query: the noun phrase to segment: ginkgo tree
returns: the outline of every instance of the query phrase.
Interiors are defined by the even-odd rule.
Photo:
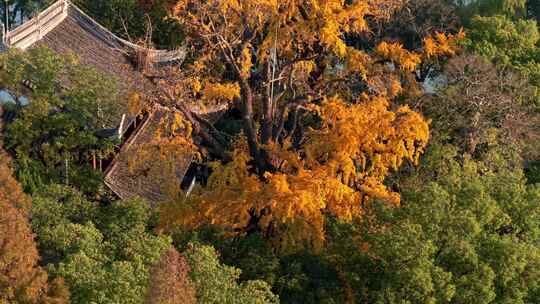
[[[349,221],[362,216],[363,210],[371,198],[378,198],[399,206],[399,195],[386,187],[383,182],[390,170],[398,168],[404,161],[416,162],[429,140],[428,121],[406,106],[394,106],[391,101],[414,84],[415,74],[420,64],[441,56],[453,55],[457,48],[456,40],[463,36],[440,33],[426,38],[423,49],[407,50],[398,42],[386,42],[360,49],[347,44],[347,35],[369,31],[367,19],[388,18],[390,9],[399,9],[401,4],[395,1],[291,0],[212,0],[206,1],[180,0],[176,4],[170,16],[181,24],[187,33],[187,43],[192,45],[190,64],[183,71],[183,81],[163,83],[165,93],[193,126],[193,133],[203,139],[218,160],[212,164],[213,172],[205,186],[196,188],[187,199],[183,196],[174,203],[162,205],[161,228],[168,230],[179,226],[190,229],[205,224],[218,225],[233,234],[260,231],[281,248],[304,246],[320,247],[325,240],[324,216],[330,214]],[[232,144],[227,145],[208,121],[190,110],[186,105],[190,100],[202,100],[208,107],[214,103],[229,102],[241,112],[243,130]]]

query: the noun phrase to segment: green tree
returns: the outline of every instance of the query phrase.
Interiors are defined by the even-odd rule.
[[[540,49],[537,45],[540,37],[536,21],[521,19],[513,20],[508,17],[500,15],[486,17],[476,16],[472,18],[468,27],[467,37],[463,43],[467,49],[474,53],[484,57],[496,64],[499,68],[516,70],[529,79],[529,80],[536,90],[530,95],[534,97],[537,107],[540,107],[540,99],[538,95],[540,84]]]
[[[90,168],[91,159],[94,154],[105,156],[112,151],[114,140],[98,138],[95,133],[98,129],[118,124],[121,105],[117,95],[115,81],[93,69],[80,64],[75,57],[58,55],[45,48],[35,48],[24,53],[14,50],[1,56],[0,61],[4,67],[0,72],[0,82],[3,88],[9,91],[20,100],[24,95],[30,102],[27,106],[17,108],[15,120],[6,126],[6,148],[15,155],[17,167],[17,176],[26,191],[32,192],[51,181],[57,183],[68,182],[79,187],[85,192],[96,192],[101,185],[100,174]]]
[[[210,304],[211,303],[255,303],[259,304],[266,303],[278,303],[278,297],[271,292],[270,287],[266,282],[257,280],[243,282],[241,283],[237,282],[240,276],[241,270],[220,263],[216,250],[210,246],[193,243],[189,243],[187,249],[184,253],[192,269],[190,276],[197,289],[197,297],[198,303]]]
[[[515,19],[527,17],[529,4],[528,6],[527,0],[475,0],[471,1],[459,0],[454,2],[457,7],[458,11],[465,23],[468,23],[471,17],[478,15],[483,16],[503,15]]]
[[[260,233],[253,233],[242,237],[230,238],[219,229],[215,227],[206,227],[197,231],[175,236],[180,248],[184,248],[190,242],[198,242],[213,246],[217,249],[224,264],[229,265],[242,270],[239,279],[241,283],[252,280],[260,280],[270,284],[273,292],[278,295],[281,303],[342,303],[346,297],[343,288],[343,282],[332,260],[330,260],[323,254],[307,251],[286,255],[280,255],[276,253]]]
[[[152,213],[147,203],[139,200],[113,202],[106,206],[101,206],[84,198],[81,193],[71,188],[54,185],[42,190],[35,198],[32,223],[38,237],[40,249],[51,272],[64,277],[73,295],[72,303],[143,303],[146,296],[150,267],[159,260],[161,253],[171,246],[167,236],[155,236],[150,231],[150,226]]]
[[[341,262],[341,267],[346,270],[350,282],[355,282],[357,298],[370,303],[470,303],[472,298],[477,303],[537,303],[540,284],[540,187],[526,184],[523,172],[500,153],[492,152],[485,155],[483,161],[473,161],[466,154],[461,161],[456,148],[449,146],[434,146],[424,162],[424,167],[407,182],[402,183],[404,201],[401,208],[393,208],[374,202],[373,216],[351,232],[349,239],[343,237],[341,245],[334,248],[333,255],[348,252],[355,257]],[[360,245],[364,250],[353,250]]]
[[[537,43],[540,38],[536,22],[532,20],[528,20],[520,19],[515,21],[505,16],[498,15],[488,17],[476,16],[472,18],[465,41],[465,45],[476,53],[496,62],[505,65],[513,65],[517,67],[526,65],[537,60],[538,52]]]
[[[47,272],[37,264],[40,258],[27,216],[27,209],[30,205],[30,201],[13,177],[9,159],[4,151],[0,149],[0,282],[0,303],[23,303],[27,304],[38,303],[68,303],[69,293],[60,277],[50,282]]]

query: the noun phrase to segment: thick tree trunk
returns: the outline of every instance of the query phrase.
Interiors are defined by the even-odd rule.
[[[209,150],[212,153],[218,156],[221,160],[226,162],[231,160],[229,155],[225,151],[224,147],[214,137],[201,127],[199,121],[194,117],[193,113],[180,103],[176,106],[184,115],[190,122],[193,128],[193,131],[202,138],[210,145]]]
[[[261,154],[257,133],[255,126],[253,110],[253,94],[251,88],[245,79],[241,79],[242,114],[243,126],[245,135],[247,139],[250,154],[254,160],[258,174],[263,174],[267,169],[266,162]]]
[[[273,78],[271,70],[271,64],[267,62],[267,79],[268,81],[266,91],[265,98],[263,102],[263,115],[261,135],[261,141],[263,145],[267,145],[270,141],[272,137],[273,127],[273,89]]]

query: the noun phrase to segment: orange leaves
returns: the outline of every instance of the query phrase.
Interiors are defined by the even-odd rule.
[[[309,242],[316,247],[320,247],[321,242],[324,238],[323,231],[324,219],[321,212],[325,207],[324,195],[323,188],[318,179],[313,182],[312,176],[307,172],[302,171],[295,175],[291,175],[280,173],[274,174],[269,177],[268,181],[263,187],[259,198],[261,206],[265,206],[260,211],[268,210],[268,215],[263,216],[261,220],[262,226],[267,228],[275,224],[279,230],[279,235],[285,237],[285,242],[292,244],[301,240]],[[295,236],[290,236],[286,234],[289,227],[296,230],[299,234]]]
[[[14,177],[10,160],[5,151],[0,149],[0,272],[0,303],[69,303],[69,294],[60,277],[53,282],[49,282],[47,273],[38,263],[40,258],[28,218],[31,201],[23,192],[20,186]]]
[[[243,78],[249,78],[251,72],[252,66],[253,68],[251,49],[250,51],[250,46],[249,44],[244,47],[244,48],[238,61],[238,64],[240,68],[240,76]]]
[[[187,4],[186,2],[188,1],[184,0],[178,0],[174,6],[173,5],[172,13],[173,15],[177,15],[182,13],[185,9]]]
[[[394,205],[395,206],[399,206],[400,202],[400,195],[395,192],[390,192],[382,183],[382,182],[375,177],[368,177],[360,187],[361,192],[363,196],[363,201],[368,202],[373,198],[379,199],[385,201]]]
[[[257,58],[260,62],[253,64],[257,65],[267,60],[271,49],[276,46],[282,56],[293,59],[296,51],[313,49],[318,46],[324,46],[327,50],[342,58],[346,55],[347,47],[343,36],[348,33],[358,33],[369,30],[366,18],[368,14],[374,17],[375,13],[370,10],[371,3],[364,1],[354,1],[350,3],[340,0],[313,0],[309,1],[291,0],[210,0],[206,1],[188,0],[179,0],[172,13],[174,19],[183,24],[189,32],[193,32],[196,39],[208,39],[209,47],[213,48],[217,46],[222,47],[229,53],[232,49],[234,55],[232,59],[242,67],[241,73],[249,72],[250,65],[244,43],[239,37],[246,31],[258,37],[258,45],[252,47],[257,54]]]
[[[320,43],[324,45],[338,56],[343,58],[347,55],[348,49],[343,39],[344,33],[358,33],[369,30],[365,16],[370,12],[368,3],[363,1],[355,1],[350,5],[344,5],[342,1],[312,1],[313,5],[314,15],[321,17],[313,21],[316,27],[318,19],[320,28],[318,31]]]
[[[324,128],[312,132],[310,144],[305,148],[309,163],[315,167],[319,161],[323,160],[327,164],[324,168],[329,176],[340,176],[345,184],[363,185],[365,193],[370,193],[370,197],[378,193],[380,198],[391,197],[387,190],[383,191],[382,181],[391,169],[397,169],[404,160],[415,161],[422,152],[428,141],[429,137],[428,125],[420,115],[405,107],[400,108],[396,113],[388,110],[389,104],[383,97],[376,97],[364,104],[352,105],[348,106],[337,98],[328,99],[322,107],[322,115],[326,124]],[[378,180],[378,184],[373,183]]]
[[[204,88],[203,93],[203,99],[207,101],[231,101],[240,96],[240,86],[236,83],[207,83]]]
[[[434,58],[445,56],[454,56],[459,49],[458,41],[464,38],[464,32],[461,31],[454,35],[452,34],[437,33],[432,37],[426,37],[423,41],[424,46],[423,50],[416,52],[410,51],[404,48],[402,44],[398,42],[381,42],[375,49],[375,54],[385,60],[391,62],[402,71],[407,72],[415,72],[423,61],[428,62]],[[379,91],[380,94],[388,96],[392,98],[400,94],[403,89],[402,84],[394,79],[387,81],[390,77],[387,76],[382,79],[368,80],[368,82],[387,82],[387,95],[383,91]],[[412,96],[416,94],[414,91],[414,85],[410,85],[407,91]],[[411,76],[401,72],[401,78],[411,78]],[[415,84],[416,80],[413,80],[410,84]],[[406,83],[408,79],[401,79]]]
[[[368,30],[368,26],[365,17],[367,14],[372,12],[368,6],[367,2],[361,1],[356,1],[350,6],[346,9],[347,14],[347,18],[351,21],[349,29],[353,32],[358,33]]]
[[[409,53],[409,54],[402,58],[400,63],[400,67],[404,70],[409,71],[414,71],[421,61],[419,55],[413,53]]]
[[[164,229],[171,225],[179,225],[186,228],[193,228],[208,223],[223,227],[232,233],[236,229],[240,229],[248,223],[250,216],[250,209],[256,207],[260,208],[253,199],[260,190],[262,186],[258,178],[249,173],[248,166],[249,157],[242,147],[238,147],[233,153],[233,161],[225,165],[218,163],[213,164],[213,173],[208,180],[207,189],[196,188],[188,200],[181,199],[174,203],[162,205]]]
[[[370,64],[371,59],[369,55],[366,53],[353,48],[349,48],[346,58],[347,69],[353,72],[360,73],[364,78],[367,73],[367,65]]]
[[[435,56],[438,52],[438,47],[435,41],[432,37],[425,37],[423,41],[424,45],[424,49],[425,53],[428,58],[431,57]]]
[[[186,77],[180,81],[175,89],[179,95],[187,90],[189,97],[204,101],[204,103],[198,102],[198,106],[203,107],[207,105],[223,102],[229,102],[240,96],[240,87],[238,83],[234,82],[220,82],[216,81],[212,78],[205,79],[198,76],[193,76],[189,77]],[[185,91],[181,91],[182,87]]]
[[[233,234],[259,229],[270,239],[285,247],[301,244],[320,246],[324,241],[324,218],[327,213],[349,222],[363,215],[362,204],[375,197],[399,205],[399,196],[382,183],[391,170],[396,169],[406,161],[415,162],[426,146],[429,136],[428,124],[423,117],[406,107],[392,110],[388,100],[399,95],[411,94],[419,66],[426,57],[423,53],[406,50],[401,43],[381,42],[372,53],[368,47],[362,50],[346,45],[345,36],[369,30],[365,17],[386,18],[402,4],[400,0],[347,1],[339,0],[182,0],[187,3],[177,17],[182,20],[200,49],[193,74],[201,79],[203,101],[231,100],[245,94],[241,100],[246,136],[249,136],[250,150],[243,135],[232,152],[232,162],[215,164],[207,186],[195,189],[189,198],[162,206],[162,227],[170,227],[171,222],[191,229],[204,224],[218,225]],[[451,53],[454,36],[438,36],[426,41],[430,56]],[[235,82],[243,81],[244,90],[240,90]]]
[[[351,221],[360,217],[363,213],[360,203],[361,201],[361,194],[354,189],[345,184],[338,178],[326,178],[323,186],[326,191],[325,195],[326,209],[332,214],[345,221]]]
[[[188,87],[190,87],[194,94],[198,94],[201,90],[202,88],[202,84],[199,78],[200,77],[195,77],[187,79],[188,85]]]
[[[459,50],[458,42],[463,39],[464,39],[465,35],[464,31],[460,30],[457,34],[453,34],[437,33],[432,37],[428,37],[424,38],[424,52],[426,57],[428,58],[436,56],[450,56],[455,55],[456,51]]]
[[[376,54],[384,58],[391,61],[396,64],[400,66],[400,68],[406,71],[414,71],[421,62],[421,55],[409,51],[403,48],[403,45],[400,43],[395,43],[381,42],[376,48]]]
[[[308,143],[296,150],[292,150],[289,144],[280,145],[273,143],[263,148],[279,163],[275,173],[266,172],[262,178],[253,173],[249,164],[251,160],[244,138],[238,142],[232,156],[233,161],[227,164],[215,163],[206,188],[197,188],[187,200],[182,199],[161,206],[163,228],[170,228],[181,224],[184,228],[191,229],[208,223],[222,227],[231,234],[244,233],[257,218],[257,225],[278,247],[287,250],[308,246],[320,249],[325,240],[324,222],[325,214],[330,214],[348,222],[363,216],[363,203],[374,197],[399,205],[399,195],[386,188],[383,182],[390,170],[396,169],[406,160],[414,162],[423,150],[429,137],[428,124],[420,115],[405,107],[390,112],[388,101],[380,96],[365,102],[351,105],[336,97],[327,99],[316,109],[323,123],[319,129],[307,131]]]
[[[340,24],[334,20],[327,20],[321,28],[319,33],[319,37],[321,44],[322,44],[333,52],[339,57],[343,57],[346,55],[347,47],[345,43],[341,38]]]
[[[400,94],[403,90],[403,89],[400,82],[396,79],[392,79],[388,90],[389,94],[389,97],[395,97]]]
[[[422,60],[422,55],[428,58],[439,56],[450,56],[455,55],[456,51],[459,49],[458,42],[464,38],[465,33],[461,30],[456,34],[435,33],[434,37],[426,37],[423,42],[424,44],[423,54],[412,52],[404,49],[402,44],[397,42],[391,43],[382,41],[376,48],[376,54],[387,60],[389,60],[400,66],[401,69],[407,71],[414,71],[421,62]]]
[[[303,75],[309,75],[316,67],[315,62],[310,60],[306,61],[302,61],[298,62],[293,65],[293,69],[294,73],[299,73]]]

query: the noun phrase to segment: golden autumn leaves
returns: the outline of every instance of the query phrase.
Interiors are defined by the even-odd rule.
[[[464,38],[464,32],[461,31],[454,35],[453,34],[437,33],[432,37],[428,37],[424,38],[424,47],[422,52],[412,52],[403,48],[403,44],[396,42],[392,43],[382,42],[376,47],[376,54],[385,59],[389,60],[403,70],[411,72],[415,71],[418,66],[423,60],[427,60],[433,57],[440,56],[450,56],[454,55],[458,47],[458,42]]]
[[[383,199],[399,205],[399,195],[384,187],[383,181],[389,170],[396,169],[406,160],[416,162],[428,141],[429,136],[428,125],[420,115],[405,107],[393,112],[389,110],[389,102],[383,98],[375,98],[363,104],[348,105],[337,97],[326,100],[318,110],[324,121],[324,128],[310,131],[310,142],[298,151],[293,151],[290,146],[273,144],[268,150],[281,162],[277,173],[266,173],[263,180],[250,172],[249,163],[250,159],[245,142],[239,142],[233,152],[233,161],[224,165],[217,163],[206,187],[199,187],[188,199],[162,205],[162,223],[166,224],[163,228],[171,228],[178,225],[187,228],[194,228],[207,223],[220,226],[232,233],[243,231],[253,220],[253,215],[257,216],[258,229],[275,237],[276,246],[288,248],[307,245],[320,247],[324,240],[324,215],[329,214],[348,221],[361,216],[363,206],[371,198]]]
[[[397,5],[395,1],[291,0],[212,0],[206,1],[180,0],[172,17],[185,26],[191,41],[199,48],[193,59],[190,89],[197,88],[196,95],[209,104],[218,100],[239,103],[245,128],[229,153],[232,162],[213,162],[213,171],[206,186],[198,186],[186,200],[185,195],[174,202],[162,205],[161,229],[194,229],[206,224],[217,225],[232,234],[260,231],[279,248],[296,248],[306,246],[322,247],[325,237],[325,216],[331,215],[348,222],[361,217],[370,199],[380,199],[399,206],[400,196],[382,183],[391,170],[397,169],[406,161],[416,163],[426,147],[429,137],[428,121],[406,106],[396,107],[390,100],[409,89],[402,86],[403,78],[411,76],[423,62],[454,54],[464,33],[450,34],[439,33],[425,39],[423,50],[406,50],[399,42],[383,42],[368,49],[360,49],[347,45],[345,34],[358,34],[369,30],[366,18],[388,18],[388,8]],[[312,116],[311,123],[303,123],[296,118],[299,110]],[[354,86],[360,82],[369,88],[361,92],[355,92]],[[387,72],[380,63],[393,63],[394,71]],[[283,121],[295,122],[289,130],[283,130]]]

